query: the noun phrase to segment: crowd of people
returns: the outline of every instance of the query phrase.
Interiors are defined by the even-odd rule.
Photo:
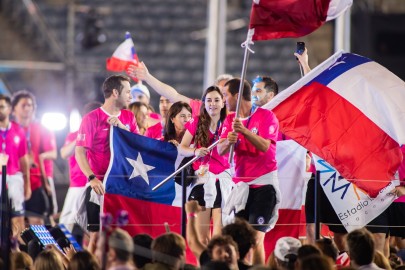
[[[204,91],[201,100],[190,99],[154,77],[143,62],[136,66],[129,66],[128,75],[138,78],[139,82],[131,87],[131,80],[126,75],[112,75],[105,80],[102,86],[105,103],[91,102],[83,108],[83,117],[79,130],[68,135],[60,153],[62,157],[69,160],[71,182],[59,222],[67,224],[72,231],[80,208],[85,208],[88,236],[83,239],[84,252],[67,246],[63,251],[51,245],[42,250],[25,247],[29,255],[15,246],[11,257],[13,269],[135,269],[195,269],[196,266],[185,264],[187,243],[202,269],[398,269],[405,269],[402,259],[405,248],[405,226],[393,230],[365,228],[347,233],[343,226],[330,227],[336,237],[316,240],[314,236],[312,205],[309,198],[313,196],[313,179],[308,183],[307,202],[307,239],[305,243],[293,237],[280,237],[269,259],[265,257],[264,241],[266,233],[273,228],[277,220],[281,196],[277,174],[276,141],[289,139],[279,131],[279,124],[274,112],[261,108],[280,92],[277,83],[270,76],[258,76],[250,83],[226,74],[220,76]],[[188,170],[191,188],[185,207],[188,219],[186,239],[177,233],[169,232],[155,238],[145,234],[132,237],[122,229],[100,228],[100,206],[105,190],[103,182],[110,160],[109,133],[112,126],[155,139],[169,142],[177,147],[185,162],[194,157],[199,157]],[[19,236],[25,227],[25,216],[29,224],[55,224],[54,217],[58,211],[53,178],[52,160],[58,157],[54,135],[35,120],[36,98],[28,91],[18,91],[11,98],[0,94],[0,123],[2,146],[1,160],[7,164],[7,179],[9,194],[12,200],[12,212],[13,234],[20,243],[25,243]],[[404,225],[400,217],[393,221],[392,217],[405,214],[402,203],[396,209],[391,209],[371,225]],[[158,114],[150,104],[150,91],[142,82],[146,83],[161,95]],[[307,49],[301,54],[294,53],[305,74],[309,72]],[[392,192],[399,196],[405,194],[405,188],[399,186]],[[236,112],[238,96],[240,100],[239,112]],[[334,216],[325,211],[324,217]],[[239,95],[240,84],[244,92]],[[320,203],[327,203],[325,197]]]

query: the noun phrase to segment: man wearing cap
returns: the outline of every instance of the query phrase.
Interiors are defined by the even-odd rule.
[[[147,105],[149,105],[150,101],[150,93],[147,87],[140,82],[131,87],[131,94],[132,98],[131,103],[138,101],[143,103]]]
[[[297,239],[292,237],[281,237],[281,238],[277,240],[274,251],[275,259],[276,263],[280,270],[294,270],[298,254],[298,250],[301,246],[301,242]]]

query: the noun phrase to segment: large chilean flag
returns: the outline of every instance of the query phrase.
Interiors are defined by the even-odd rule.
[[[367,58],[354,54],[338,52],[313,70],[304,77],[278,95],[264,107],[273,111],[279,120],[281,132],[298,142],[310,151],[321,157],[338,170],[341,175],[348,180],[353,182],[360,188],[368,192],[370,196],[375,197],[381,189],[391,181],[402,160],[401,145],[405,143],[405,83],[391,72],[377,63]]]

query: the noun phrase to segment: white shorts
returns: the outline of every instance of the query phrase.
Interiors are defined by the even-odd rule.
[[[8,193],[9,199],[11,199],[12,212],[12,216],[23,216],[25,213],[25,207],[24,202],[25,204],[24,187],[24,181],[23,176],[21,172],[19,172],[14,175],[7,175],[7,179]]]
[[[85,191],[87,187],[70,187],[66,195],[63,207],[59,221],[59,222],[63,224],[71,231],[72,231],[80,205],[80,198]]]

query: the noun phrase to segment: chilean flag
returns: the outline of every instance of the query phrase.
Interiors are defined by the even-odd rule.
[[[294,140],[332,165],[344,178],[354,183],[373,197],[392,180],[403,158],[400,147],[405,141],[405,83],[387,69],[367,58],[354,54],[338,52],[287,89],[283,91],[263,107],[273,111],[279,120],[281,132]]]
[[[327,21],[335,19],[352,5],[352,0],[253,0],[249,28],[253,35],[251,40],[265,40],[281,38],[291,38],[304,36],[311,33]]]
[[[129,65],[138,65],[139,61],[134,45],[133,41],[129,32],[126,32],[125,41],[119,45],[117,49],[114,52],[111,58],[108,58],[106,64],[106,69],[110,71],[119,72],[126,71]],[[132,78],[136,81],[138,79]]]

